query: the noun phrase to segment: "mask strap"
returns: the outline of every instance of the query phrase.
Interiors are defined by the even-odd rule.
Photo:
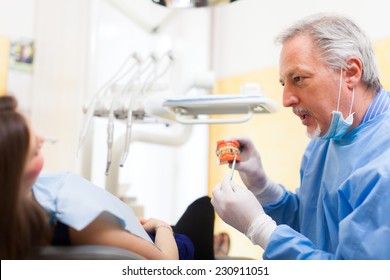
[[[349,115],[351,115],[352,111],[352,108],[354,100],[354,87],[352,90],[352,97],[350,109]]]
[[[340,71],[340,81],[339,85],[338,98],[337,107],[336,111],[339,111],[340,99],[341,94],[342,80],[342,70],[343,70],[341,66]]]

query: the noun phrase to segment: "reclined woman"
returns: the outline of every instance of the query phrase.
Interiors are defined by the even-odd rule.
[[[60,173],[41,175],[44,161],[41,152],[43,138],[35,134],[28,121],[17,109],[17,100],[11,96],[1,96],[0,101],[0,217],[0,259],[32,259],[39,246],[52,245],[104,245],[129,250],[147,259],[214,259],[213,237],[214,229],[214,210],[207,196],[198,199],[191,204],[174,227],[163,221],[156,219],[138,219],[130,208],[115,196],[81,177],[71,173]]]

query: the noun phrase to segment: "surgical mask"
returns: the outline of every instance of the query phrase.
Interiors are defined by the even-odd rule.
[[[352,124],[354,119],[353,117],[354,113],[352,113],[352,107],[354,99],[354,89],[352,89],[352,97],[349,115],[345,120],[342,115],[342,114],[339,110],[340,100],[342,81],[342,69],[341,67],[340,74],[340,81],[338,95],[338,100],[337,107],[336,111],[332,111],[332,117],[330,125],[327,131],[321,138],[326,140],[333,139],[337,140],[344,136]]]

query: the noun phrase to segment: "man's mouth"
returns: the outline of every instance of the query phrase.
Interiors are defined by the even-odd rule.
[[[306,109],[298,108],[294,108],[293,110],[294,114],[296,114],[301,120],[304,125],[307,125],[307,122],[310,116],[310,112]]]
[[[302,119],[300,120],[303,120],[308,116],[305,114],[301,115],[297,115]]]

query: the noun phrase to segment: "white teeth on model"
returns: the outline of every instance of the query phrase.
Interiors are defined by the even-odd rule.
[[[235,153],[239,154],[240,151],[239,150],[237,147],[231,146],[227,145],[229,146],[224,146],[220,148],[216,151],[217,155],[218,156],[229,153]]]

